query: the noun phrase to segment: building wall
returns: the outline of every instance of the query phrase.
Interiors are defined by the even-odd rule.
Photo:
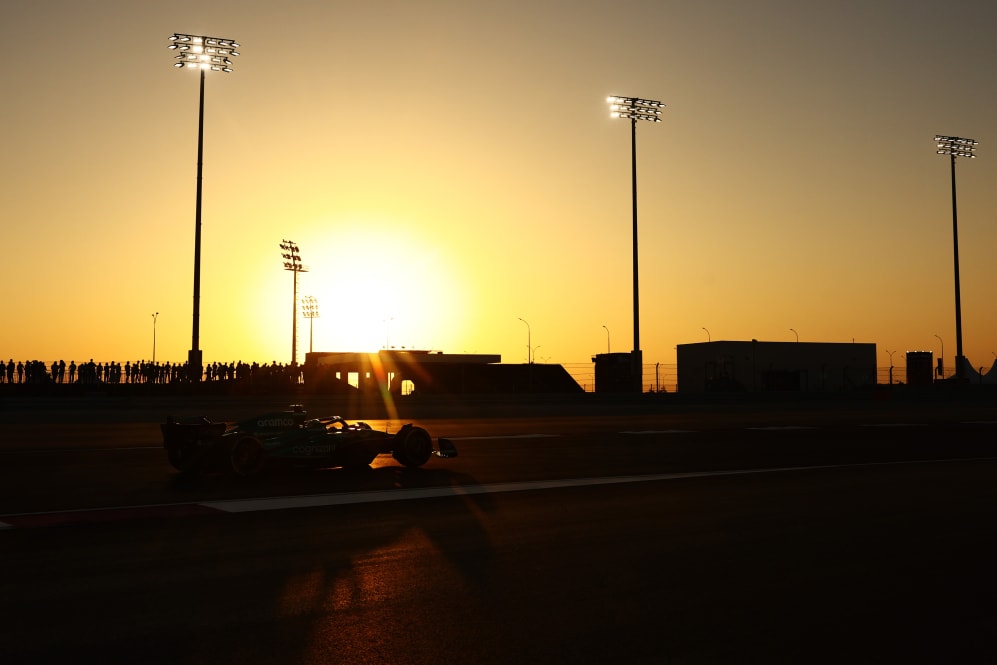
[[[642,382],[641,377],[637,376],[635,364],[640,359],[635,359],[634,354],[628,352],[624,353],[613,353],[597,354],[592,358],[595,365],[595,393],[633,393],[642,391]]]
[[[410,382],[412,391],[418,394],[558,393],[584,392],[561,365],[538,364],[502,365],[500,355],[470,354],[444,354],[440,352],[382,350],[377,353],[307,353],[304,369],[305,387],[315,392],[335,394],[402,394],[404,382]],[[351,375],[356,379],[356,387],[349,383]]]
[[[720,341],[677,345],[678,392],[790,392],[817,393],[838,392],[874,386],[876,382],[876,344],[853,343],[764,342],[753,341]]]

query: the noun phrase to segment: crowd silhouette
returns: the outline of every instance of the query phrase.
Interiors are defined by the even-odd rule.
[[[96,362],[92,359],[78,364],[73,359],[67,364],[64,360],[54,361],[50,364],[38,360],[20,361],[9,359],[6,363],[0,362],[0,384],[25,384],[36,385],[67,384],[95,385],[118,384],[162,384],[191,383],[191,378],[187,363],[165,363],[144,361],[126,361],[124,365],[118,362]],[[302,369],[300,365],[282,364],[275,362],[268,364],[238,362],[227,363],[210,363],[205,366],[201,378],[202,382],[235,382],[268,385],[294,385],[302,381]]]

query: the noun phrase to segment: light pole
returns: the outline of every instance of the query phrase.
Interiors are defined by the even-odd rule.
[[[974,151],[978,142],[972,139],[949,136],[936,135],[934,139],[937,146],[936,154],[950,155],[951,173],[954,272],[956,335],[956,349],[955,368],[957,380],[964,377],[963,366],[966,360],[963,356],[962,337],[961,306],[958,241],[956,181],[956,157],[975,158]]]
[[[940,378],[944,378],[944,343],[942,338],[937,334],[933,334],[940,341],[941,345],[941,354],[939,358],[938,370],[938,374]]]
[[[313,352],[313,319],[319,317],[318,300],[312,296],[306,296],[302,298],[302,317],[309,319],[309,353]]]
[[[283,240],[280,244],[284,261],[284,269],[293,273],[293,295],[292,318],[292,346],[291,367],[297,366],[296,344],[297,338],[297,296],[298,274],[302,272],[307,272],[308,268],[302,265],[298,246],[293,241]]]
[[[610,104],[611,117],[629,119],[631,123],[632,153],[632,200],[633,304],[634,320],[633,329],[634,339],[632,357],[634,380],[634,386],[637,392],[642,392],[642,356],[640,347],[639,326],[638,241],[637,169],[636,152],[636,128],[638,120],[653,122],[660,122],[661,109],[666,105],[659,101],[631,97],[609,96],[606,101]]]
[[[897,352],[895,351],[884,350],[889,355],[890,359],[889,374],[889,384],[892,385],[893,383],[893,367],[894,369],[893,360],[893,354]]]
[[[531,340],[531,331],[530,324],[524,319],[520,317],[516,317],[521,321],[527,326],[528,332],[528,336],[527,349],[528,353],[527,355],[528,365],[531,361],[531,351],[532,347]]]
[[[155,364],[156,348],[156,323],[158,318],[159,312],[152,313],[153,323],[153,336],[152,357],[152,361],[153,365]]]
[[[174,66],[181,69],[197,69],[200,73],[199,98],[197,165],[195,215],[195,238],[194,261],[192,342],[188,357],[188,375],[191,382],[199,382],[202,374],[202,352],[199,345],[200,275],[201,249],[201,217],[203,150],[204,92],[205,71],[232,72],[230,58],[240,54],[234,49],[239,47],[235,40],[176,33],[169,38],[170,42],[168,48],[179,51]]]
[[[707,333],[708,339],[708,343],[711,342],[711,336],[709,330],[704,327],[701,328]]]
[[[788,329],[792,332],[794,332],[796,342],[798,343],[799,341],[799,337],[798,332],[794,329],[792,328]]]
[[[601,326],[606,330],[607,338],[607,353],[611,353],[610,335],[610,331],[606,325]]]

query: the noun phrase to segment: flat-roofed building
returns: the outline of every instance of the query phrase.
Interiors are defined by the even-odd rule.
[[[714,392],[771,392],[832,393],[876,386],[877,379],[876,345],[871,343],[767,342],[753,340],[749,341],[715,341],[677,345],[678,382],[677,389],[679,393]]]
[[[417,350],[382,350],[376,353],[338,352],[317,352],[305,354],[304,381],[307,389],[323,393],[357,393],[361,394],[390,393],[396,395],[423,394],[553,393],[572,393],[584,391],[561,365],[532,363],[511,365],[501,364],[501,356],[496,354],[447,354],[442,352]]]

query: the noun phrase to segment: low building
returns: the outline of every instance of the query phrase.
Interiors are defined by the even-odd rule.
[[[531,364],[501,365],[501,356],[492,354],[446,354],[441,352],[416,350],[382,350],[376,353],[336,352],[307,353],[304,368],[304,384],[312,392],[338,394],[363,394],[390,393],[396,395],[425,394],[553,393],[575,393],[584,391],[560,364]]]
[[[831,393],[875,386],[877,381],[876,344],[859,343],[762,342],[752,341],[715,341],[677,345],[678,381],[677,389],[679,393],[715,392],[774,392]]]
[[[933,353],[930,351],[906,351],[906,372],[905,372],[907,384],[912,386],[929,385],[933,384]]]
[[[642,382],[640,360],[640,355],[629,352],[596,354],[592,359],[595,366],[595,382],[594,391],[599,394],[610,393],[640,393],[642,389]]]

